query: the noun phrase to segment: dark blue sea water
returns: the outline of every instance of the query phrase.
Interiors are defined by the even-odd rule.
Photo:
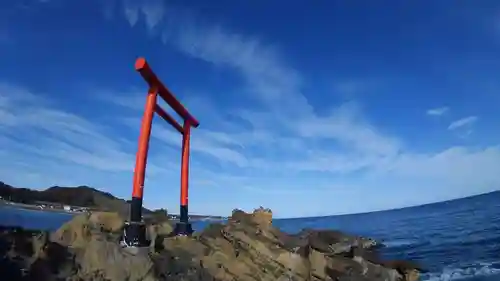
[[[457,280],[480,281],[500,281],[500,191],[484,195],[428,205],[388,211],[351,215],[310,218],[276,220],[272,223],[286,232],[296,232],[303,228],[338,229],[350,233],[376,238],[384,242],[388,246],[382,250],[384,257],[392,259],[408,259],[417,261],[430,272],[423,275],[422,280]],[[8,208],[1,208],[0,213],[0,224],[7,225],[19,225],[24,227],[35,228],[55,229],[72,217],[66,214],[23,210]],[[195,224],[196,229],[201,229],[208,223],[200,222]]]

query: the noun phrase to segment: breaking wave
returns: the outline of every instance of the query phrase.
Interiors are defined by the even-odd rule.
[[[395,240],[383,241],[382,244],[386,246],[384,247],[392,248],[408,246],[413,245],[418,243],[418,241],[409,239],[397,239]]]
[[[444,268],[442,272],[436,273],[428,273],[422,275],[422,281],[440,281],[461,280],[468,279],[466,280],[483,281],[487,281],[500,280],[500,263],[479,263],[465,267],[458,268],[450,267]]]

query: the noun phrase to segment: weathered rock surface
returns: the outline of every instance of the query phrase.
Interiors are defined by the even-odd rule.
[[[271,210],[260,208],[250,215],[236,209],[226,224],[212,224],[202,232],[191,237],[174,237],[170,235],[172,228],[169,222],[148,226],[148,233],[151,239],[151,247],[133,255],[118,244],[123,223],[119,215],[111,213],[95,213],[77,216],[54,233],[47,233],[10,228],[0,229],[0,275],[3,280],[116,280],[143,281],[166,280],[268,281],[281,280],[336,280],[413,281],[418,280],[419,269],[409,262],[397,261],[379,261],[373,249],[379,246],[377,242],[367,238],[351,236],[333,230],[305,230],[295,235],[290,235],[282,232],[272,226],[272,215]]]

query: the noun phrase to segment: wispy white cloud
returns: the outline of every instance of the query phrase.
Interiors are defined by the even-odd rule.
[[[449,107],[437,107],[439,108],[434,108],[427,110],[426,114],[432,116],[440,116],[445,114],[449,112]]]
[[[143,17],[148,28],[152,29],[164,19],[165,9],[164,0],[137,0],[139,1],[131,0],[123,0],[124,11],[126,18],[131,26],[135,26],[140,18]]]
[[[477,116],[471,116],[463,118],[453,121],[448,127],[449,130],[455,130],[459,128],[468,127],[472,126],[473,124],[477,122],[478,118]]]
[[[57,157],[69,161],[109,170],[130,170],[130,165],[125,165],[133,158],[121,151],[119,143],[103,134],[104,128],[70,112],[58,109],[42,98],[25,89],[4,84],[0,85],[1,114],[8,117],[2,120],[3,127],[9,130],[10,134],[16,134],[21,131],[25,137],[36,136],[38,145],[28,144],[25,149],[50,157]],[[46,150],[47,146],[53,150]],[[107,161],[111,159],[116,159],[116,161]]]
[[[266,132],[267,138],[258,140],[261,146],[266,142],[273,142],[277,139],[283,137],[283,130],[276,131],[272,128],[284,128],[288,134],[299,141],[295,141],[295,145],[302,143],[307,148],[307,144],[299,139],[304,138],[314,141],[320,139],[329,139],[344,147],[349,151],[345,158],[360,159],[361,163],[366,163],[366,158],[383,157],[398,152],[400,143],[395,138],[382,135],[363,116],[354,103],[346,104],[333,108],[328,116],[318,116],[302,92],[303,79],[298,71],[287,65],[277,47],[261,42],[257,37],[248,37],[229,31],[218,25],[202,25],[192,18],[186,17],[181,20],[181,24],[165,25],[165,31],[169,36],[163,38],[167,44],[172,44],[187,55],[195,57],[209,63],[237,70],[245,82],[244,91],[248,93],[247,97],[252,98],[260,104],[260,108],[250,109],[233,109],[233,114],[249,122],[253,126],[254,137],[262,136],[262,132]],[[247,133],[242,139],[242,134],[226,133],[225,139],[240,139],[239,143],[244,145],[252,141],[252,135]],[[164,17],[168,18],[180,9],[176,7],[165,7],[152,10],[159,11],[165,11]],[[137,7],[125,5],[128,9],[144,11]],[[146,22],[149,14],[144,13]],[[213,154],[220,155],[219,151]],[[156,13],[153,17],[158,18]]]
[[[0,162],[2,172],[0,174],[4,180],[11,179],[18,181],[24,177],[23,173],[8,173],[15,167],[20,165],[17,170],[37,170],[45,180],[38,182],[37,186],[42,185],[48,181],[55,184],[75,183],[77,178],[83,179],[77,184],[85,184],[85,182],[95,182],[95,173],[107,174],[110,178],[123,174],[131,175],[134,167],[136,146],[135,141],[125,138],[113,129],[113,124],[94,123],[85,116],[80,116],[57,104],[41,95],[19,86],[0,82],[0,117],[0,131],[2,147],[7,148],[5,152],[9,156],[7,161]],[[154,156],[148,168],[149,176],[166,172],[169,167],[168,163],[162,163],[161,166],[155,165]],[[106,185],[104,176],[97,185],[102,186]],[[81,175],[76,175],[75,171],[82,171]]]

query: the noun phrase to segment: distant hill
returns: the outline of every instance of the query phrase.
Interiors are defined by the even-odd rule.
[[[100,210],[113,211],[121,214],[127,216],[129,212],[129,205],[128,201],[116,197],[106,192],[101,191],[91,187],[86,186],[68,187],[53,186],[44,190],[33,190],[25,188],[17,188],[4,183],[0,181],[0,196],[5,199],[18,203],[31,204],[42,201],[67,205],[91,208]],[[143,207],[143,213],[148,215],[151,211]]]

